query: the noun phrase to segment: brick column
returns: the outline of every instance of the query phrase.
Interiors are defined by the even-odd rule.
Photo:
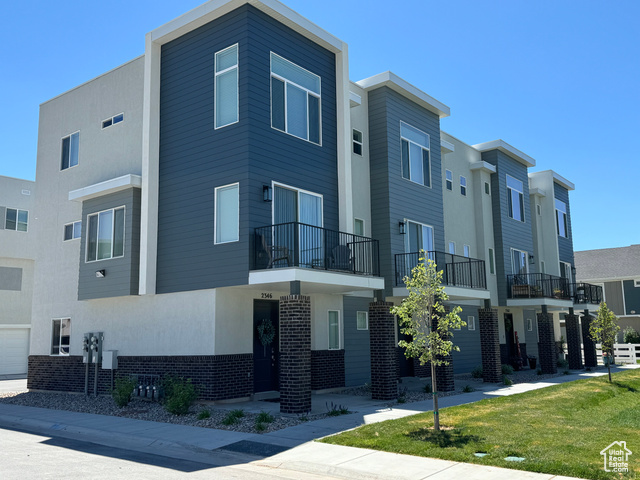
[[[280,409],[281,413],[290,413],[299,414],[311,411],[311,312],[310,297],[302,295],[288,295],[280,298],[279,310],[280,336]]]
[[[577,315],[568,314],[565,316],[567,340],[568,355],[569,369],[582,369],[582,362],[581,347],[579,326],[578,317]]]
[[[538,348],[540,360],[540,366],[542,373],[547,374],[557,373],[557,356],[558,356],[554,333],[553,318],[552,314],[546,313],[537,313],[539,339]]]
[[[584,347],[584,361],[585,367],[597,367],[597,355],[596,351],[595,342],[591,338],[589,332],[590,324],[593,318],[591,315],[584,315],[581,317],[582,335],[582,339]]]
[[[370,303],[369,308],[370,351],[371,365],[371,387],[372,399],[383,400],[395,399],[398,393],[397,384],[397,358],[395,336],[395,317],[389,312],[394,303],[379,301]]]
[[[483,308],[478,310],[480,336],[483,377],[483,382],[496,383],[502,381],[502,376],[500,346],[498,320],[498,313],[497,309],[489,308]]]
[[[440,359],[446,361],[447,365],[436,365],[436,387],[438,392],[446,392],[455,390],[453,368],[453,359],[451,355],[447,355],[446,357],[440,357]],[[445,315],[450,312],[450,306],[444,305],[444,312]],[[437,323],[435,323],[433,328],[437,328]]]

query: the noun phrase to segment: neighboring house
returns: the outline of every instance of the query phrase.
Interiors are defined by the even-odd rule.
[[[576,271],[576,276],[579,281],[600,285],[604,290],[604,300],[608,306],[618,318],[618,323],[621,328],[618,338],[619,343],[623,341],[623,330],[627,327],[631,327],[640,333],[640,245],[632,245],[625,247],[580,251],[575,251]]]
[[[574,308],[571,237],[568,192],[574,186],[554,172],[527,173],[536,161],[501,140],[470,146],[441,131],[440,120],[450,115],[450,108],[389,71],[355,83],[348,79],[347,45],[277,1],[209,2],[147,34],[146,54],[41,105],[37,171],[38,183],[36,269],[29,388],[83,391],[82,338],[86,332],[104,332],[104,350],[118,350],[118,374],[175,374],[193,378],[207,400],[237,399],[279,390],[284,411],[304,411],[309,391],[364,384],[381,375],[394,381],[397,375],[424,375],[424,368],[404,360],[397,346],[398,329],[385,301],[398,303],[407,295],[402,279],[417,262],[421,248],[443,269],[451,304],[461,304],[467,327],[454,333],[463,350],[453,356],[453,372],[467,372],[480,363],[496,371],[516,354],[515,331],[519,332],[521,353],[543,351],[550,359],[559,333],[560,312]],[[109,390],[109,371],[99,370],[100,392]],[[72,239],[64,241],[68,226],[72,226]],[[544,331],[538,343],[538,318]]]
[[[26,180],[0,176],[0,375],[11,374],[26,374],[29,348],[33,286],[34,282],[34,235],[31,228],[33,219],[35,188],[35,182]]]

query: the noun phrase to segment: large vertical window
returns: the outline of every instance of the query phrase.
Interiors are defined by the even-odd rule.
[[[515,249],[511,249],[512,259],[512,274],[516,275],[528,273],[527,252],[522,251]]]
[[[426,252],[434,252],[434,230],[432,226],[410,221],[408,221],[408,233],[406,236],[406,242],[405,247],[407,253],[415,253],[423,250]]]
[[[329,342],[329,350],[336,350],[340,348],[340,340],[339,315],[339,311],[328,311],[328,320]]]
[[[238,122],[239,115],[238,70],[238,46],[237,44],[215,53],[215,128],[223,127]]]
[[[120,207],[93,214],[87,216],[87,250],[86,261],[88,262],[113,258],[124,256],[124,225],[125,207]]]
[[[466,177],[462,176],[460,176],[460,187],[461,195],[466,196],[467,192],[467,182]]]
[[[566,279],[568,283],[572,283],[572,275],[571,264],[566,262],[559,262],[560,272],[560,276],[565,279]]]
[[[401,135],[402,177],[415,182],[430,187],[431,183],[430,158],[430,139],[429,135],[401,121],[400,127]]]
[[[272,52],[270,56],[271,64],[271,117],[272,127],[311,142],[321,145],[321,110],[320,106],[321,94],[321,81],[320,77],[277,55]]]
[[[8,208],[6,209],[5,226],[5,230],[12,230],[16,231],[27,232],[28,228],[28,211],[18,209]]]
[[[69,355],[70,339],[70,318],[63,318],[61,319],[52,319],[52,332],[51,355]]]
[[[506,177],[508,200],[508,209],[509,217],[522,222],[525,222],[524,206],[523,183],[520,181],[508,175]]]
[[[568,229],[566,208],[566,204],[558,199],[555,199],[556,224],[557,228],[557,235],[567,238],[568,236]]]
[[[490,274],[495,274],[495,261],[494,250],[491,248],[488,249],[489,259],[489,264]]]
[[[239,241],[239,183],[218,187],[215,190],[215,244],[224,243]]]
[[[62,139],[61,168],[61,170],[64,170],[74,166],[78,165],[79,151],[79,132],[76,132]]]

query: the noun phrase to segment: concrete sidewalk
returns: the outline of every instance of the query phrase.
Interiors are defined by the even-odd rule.
[[[314,403],[334,402],[344,405],[356,413],[308,422],[267,434],[253,434],[145,421],[125,418],[10,405],[0,403],[0,427],[58,436],[137,451],[208,463],[215,466],[246,465],[285,472],[297,472],[329,478],[380,479],[401,479],[405,480],[457,478],[476,479],[559,479],[564,477],[447,461],[317,443],[312,440],[370,423],[403,417],[431,410],[431,400],[405,404],[387,404],[360,397],[327,394],[314,396]],[[492,384],[484,384],[475,392],[440,398],[440,408],[474,402],[491,397],[510,395],[588,377],[605,375],[607,370],[599,369],[593,372],[577,372],[543,381],[506,387]],[[216,405],[220,407],[252,409],[252,401],[239,404]],[[635,366],[613,368],[618,371]],[[263,410],[266,402],[260,402]]]

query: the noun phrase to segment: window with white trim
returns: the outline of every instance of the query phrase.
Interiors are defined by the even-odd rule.
[[[215,220],[214,224],[215,234],[215,244],[234,242],[239,240],[239,183],[228,185],[215,188]]]
[[[506,174],[506,176],[508,203],[508,215],[515,220],[523,222],[525,221],[524,205],[523,184],[522,182]]]
[[[119,114],[105,120],[103,120],[102,125],[102,129],[104,129],[113,125],[123,122],[124,118],[124,113]]]
[[[339,311],[335,311],[329,310],[328,315],[329,349],[332,350],[336,350],[340,348],[340,340],[339,315]]]
[[[463,253],[464,257],[470,258],[470,246],[468,245],[464,245],[463,248]]]
[[[6,208],[5,221],[5,229],[23,232],[27,232],[28,228],[28,210],[23,210],[11,208]]]
[[[512,264],[512,274],[516,275],[523,274],[527,274],[528,272],[527,252],[511,248]]]
[[[356,155],[362,156],[363,154],[363,133],[355,129],[354,128],[352,134],[353,144],[353,153],[358,154]]]
[[[271,121],[272,127],[297,137],[321,145],[321,77],[271,52],[270,56],[271,68]]]
[[[51,351],[51,355],[69,355],[70,349],[70,324],[71,322],[69,318],[52,319],[52,330]]]
[[[365,233],[364,220],[356,218],[354,220],[354,233],[355,235],[364,236]]]
[[[61,171],[78,165],[79,157],[79,132],[76,132],[62,139],[61,166]]]
[[[450,254],[454,255],[455,253],[455,242],[451,241],[450,241],[448,245],[448,249]]]
[[[467,322],[468,330],[472,331],[476,331],[475,316],[468,316],[467,318]]]
[[[640,287],[640,280],[636,280],[638,279],[634,280],[634,287]]]
[[[540,204],[536,204],[537,215],[540,216],[541,216],[541,208]]]
[[[452,184],[453,186],[452,179],[452,171],[448,170],[445,170],[446,189],[452,191]]]
[[[495,260],[494,249],[490,248],[488,249],[489,259],[489,266],[490,274],[495,274]]]
[[[558,199],[555,199],[555,209],[556,217],[557,235],[563,237],[568,238],[568,229],[566,208],[566,204]]]
[[[102,260],[124,256],[124,246],[125,206],[111,209],[88,215],[87,218],[87,235],[86,262]]]
[[[484,186],[485,194],[490,195],[490,184],[488,182],[484,182]]]
[[[81,221],[78,221],[67,224],[65,224],[64,229],[64,241],[67,241],[80,238],[81,236],[81,228],[82,224]]]
[[[462,176],[460,176],[460,187],[461,195],[466,196],[467,192],[467,184],[466,177]]]
[[[430,156],[430,138],[428,134],[404,122],[400,122],[401,144],[402,172],[403,178],[408,179],[414,182],[430,187],[431,183]]]
[[[214,110],[215,114],[215,129],[233,124],[239,121],[239,83],[238,60],[238,44],[236,44],[215,53],[215,106]]]
[[[357,330],[368,330],[368,312],[366,311],[358,311],[357,314]]]

